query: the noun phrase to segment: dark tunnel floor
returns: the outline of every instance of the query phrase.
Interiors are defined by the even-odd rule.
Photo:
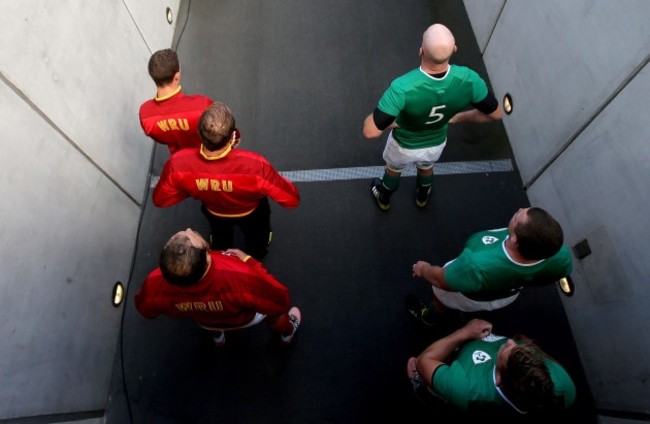
[[[411,265],[420,258],[439,265],[459,254],[466,237],[477,230],[505,227],[516,209],[529,205],[501,122],[482,126],[462,126],[452,129],[438,169],[446,163],[511,160],[512,171],[436,174],[432,200],[425,210],[416,209],[413,199],[414,177],[404,176],[388,213],[379,212],[369,192],[371,177],[296,182],[302,197],[299,208],[287,211],[271,201],[274,241],[265,263],[268,270],[290,288],[293,302],[302,309],[303,323],[293,344],[282,347],[264,325],[228,333],[226,346],[217,351],[206,334],[192,323],[168,318],[144,319],[135,310],[132,299],[148,273],[155,267],[162,244],[175,232],[190,226],[207,236],[207,224],[193,200],[163,210],[152,206],[149,193],[138,240],[135,265],[125,307],[120,354],[116,359],[106,420],[107,424],[274,423],[370,423],[396,416],[404,422],[421,417],[447,423],[464,417],[439,405],[422,404],[415,398],[405,373],[406,361],[446,332],[444,328],[422,328],[407,315],[402,301],[409,292],[430,298],[429,285],[411,277]],[[423,29],[435,22],[445,23],[455,33],[459,51],[451,62],[469,66],[487,76],[461,1],[354,2],[292,1],[271,2],[194,0],[182,3],[177,32],[184,28],[177,49],[182,63],[184,92],[206,94],[231,106],[242,134],[242,146],[263,154],[281,172],[306,171],[315,169],[381,167],[385,136],[369,142],[361,134],[363,120],[393,78],[419,64],[417,53]],[[515,303],[500,311],[476,314],[494,323],[495,334],[525,333],[565,365],[577,384],[578,401],[566,415],[571,422],[596,423],[593,405],[557,286],[525,291]],[[152,176],[158,176],[167,153],[157,147]]]

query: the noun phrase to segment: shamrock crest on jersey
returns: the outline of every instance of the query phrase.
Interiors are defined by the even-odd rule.
[[[486,235],[482,237],[482,241],[484,245],[489,245],[495,243],[499,241],[499,238],[490,235]]]
[[[477,350],[472,353],[472,360],[474,364],[482,364],[487,362],[491,360],[492,358],[490,355],[485,352],[480,350]]]

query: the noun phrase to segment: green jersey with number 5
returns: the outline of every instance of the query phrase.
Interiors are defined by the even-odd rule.
[[[443,77],[437,78],[424,72],[421,68],[417,68],[393,80],[390,86],[383,95],[378,104],[378,108],[383,112],[392,116],[396,116],[396,121],[400,128],[394,128],[392,133],[394,138],[400,146],[410,149],[416,149],[430,147],[442,144],[446,141],[449,119],[459,112],[463,111],[472,103],[478,103],[485,99],[488,94],[487,84],[476,72],[464,66],[451,65],[448,71]]]

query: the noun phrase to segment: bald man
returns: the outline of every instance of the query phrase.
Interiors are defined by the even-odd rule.
[[[368,139],[380,137],[385,130],[390,130],[383,154],[385,165],[383,179],[375,178],[371,186],[371,192],[379,208],[386,212],[390,207],[390,196],[398,189],[401,175],[407,166],[414,164],[417,171],[415,197],[416,207],[425,208],[430,198],[433,179],[433,165],[439,158],[446,144],[448,125],[463,122],[486,122],[502,119],[502,111],[496,98],[488,89],[486,82],[474,71],[464,66],[450,65],[450,58],[457,49],[454,37],[450,30],[442,24],[433,24],[425,31],[419,51],[421,62],[419,67],[393,80],[379,101],[377,107],[364,121],[363,134]]]

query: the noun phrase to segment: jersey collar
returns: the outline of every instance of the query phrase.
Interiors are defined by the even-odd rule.
[[[179,93],[181,91],[181,87],[179,84],[179,87],[173,92],[167,95],[159,97],[158,96],[154,97],[154,100],[157,101],[163,101],[168,99]]]
[[[502,243],[502,249],[507,258],[513,263],[519,266],[525,267],[529,266],[533,266],[541,263],[545,261],[545,259],[542,259],[534,262],[528,263],[524,263],[517,261],[510,255],[506,246],[506,244],[509,238],[509,234],[508,237],[507,235]]]
[[[207,160],[217,160],[222,158],[229,154],[232,149],[232,145],[228,143],[228,145],[223,152],[216,156],[209,156],[209,155],[205,153],[203,144],[200,146],[200,150],[199,152],[202,157]]]
[[[419,70],[426,76],[434,80],[439,81],[444,80],[448,75],[451,68],[451,65],[448,65],[448,67],[443,76],[441,77],[436,77],[431,74],[427,73],[426,71],[422,69],[422,66],[419,67]]]
[[[513,402],[508,399],[496,383],[496,364],[493,369],[493,380],[494,386],[501,398],[516,411],[521,414],[526,414],[527,412],[518,408],[519,407],[515,406]]]

